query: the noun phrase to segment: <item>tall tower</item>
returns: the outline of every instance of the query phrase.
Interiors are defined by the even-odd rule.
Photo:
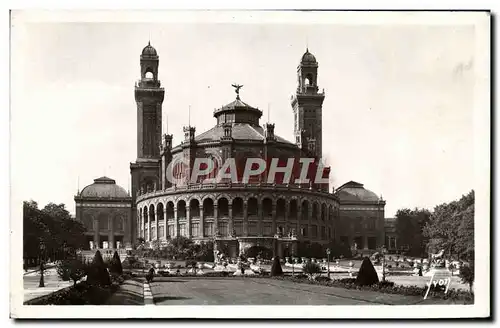
[[[140,80],[136,82],[135,89],[135,98],[137,105],[137,158],[135,162],[130,164],[132,185],[131,183],[133,228],[133,235],[138,237],[137,224],[137,218],[136,197],[141,193],[156,190],[161,188],[161,159],[160,148],[162,145],[161,132],[162,134],[162,106],[165,92],[158,78],[159,57],[156,51],[148,41],[148,45],[144,48],[140,57]]]
[[[135,89],[135,98],[137,105],[137,158],[159,158],[159,146],[161,142],[162,104],[164,98],[164,91],[158,78],[159,57],[155,49],[149,43],[143,50],[140,59],[141,78],[137,83]]]
[[[297,69],[298,85],[296,93],[292,98],[291,103],[294,114],[294,132],[296,144],[301,148],[305,143],[310,152],[315,158],[322,158],[322,105],[325,97],[324,92],[318,92],[317,75],[318,77],[318,63],[314,55],[307,49],[303,56]]]

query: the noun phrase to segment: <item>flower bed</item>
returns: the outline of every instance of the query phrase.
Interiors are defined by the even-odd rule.
[[[109,297],[113,294],[124,281],[124,280],[132,278],[127,274],[119,276],[111,276],[112,282],[110,286],[102,286],[92,285],[85,281],[80,282],[75,286],[71,286],[41,297],[33,299],[24,303],[26,305],[103,305]]]
[[[293,277],[285,276],[272,277],[273,279],[284,280],[288,280],[299,283],[303,283],[350,289],[374,291],[383,293],[404,295],[411,296],[424,296],[427,289],[415,286],[405,286],[395,285],[394,282],[387,281],[367,286],[360,286],[356,284],[356,278],[347,278],[330,280],[326,279],[320,279],[310,280],[303,276],[297,276]],[[474,296],[468,292],[460,290],[451,289],[445,294],[440,290],[431,288],[431,290],[428,297],[443,299],[448,299],[456,301],[464,302],[464,304],[474,304]]]

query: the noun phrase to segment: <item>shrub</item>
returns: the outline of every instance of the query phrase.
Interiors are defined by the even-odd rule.
[[[472,262],[467,266],[462,266],[460,269],[459,277],[460,277],[463,283],[467,283],[469,286],[469,292],[472,293],[472,288],[474,280],[474,263]]]
[[[185,263],[185,267],[188,268],[195,268],[197,264],[197,261],[195,260],[189,259],[191,260],[186,260]]]
[[[109,267],[109,271],[114,274],[120,275],[123,274],[123,270],[120,257],[119,256],[117,251],[115,251],[115,252],[112,259],[111,259]]]
[[[280,259],[279,256],[275,256],[273,262],[271,269],[271,276],[279,276],[283,275],[283,271],[280,263]]]
[[[99,250],[97,250],[95,254],[94,259],[88,270],[87,276],[87,280],[90,284],[100,286],[106,286],[111,284],[109,273],[105,265]]]
[[[379,282],[378,276],[371,262],[368,257],[365,257],[362,263],[356,279],[356,284],[363,286],[368,285],[372,285]]]
[[[71,265],[70,260],[62,260],[57,263],[56,269],[57,273],[62,280],[64,281],[68,281],[72,278],[70,278]]]
[[[303,272],[308,275],[309,279],[313,279],[315,275],[321,273],[321,269],[319,264],[311,262],[308,262],[303,265]]]

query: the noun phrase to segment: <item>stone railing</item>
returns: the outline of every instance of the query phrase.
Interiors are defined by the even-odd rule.
[[[311,194],[327,196],[332,198],[336,198],[335,195],[327,191],[319,189],[312,189],[314,188],[300,185],[280,184],[270,184],[266,183],[250,184],[224,182],[219,183],[206,183],[190,184],[178,186],[174,186],[167,189],[141,193],[139,192],[137,196],[137,202],[147,199],[159,196],[168,195],[186,192],[195,192],[209,190],[211,191],[216,190],[228,190],[226,189],[241,191],[260,191],[267,190],[275,192],[286,191],[292,191]]]

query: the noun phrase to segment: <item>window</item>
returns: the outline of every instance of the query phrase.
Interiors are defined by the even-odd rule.
[[[308,235],[308,231],[307,226],[302,226],[301,229],[301,234],[303,237],[307,237]]]
[[[160,228],[159,226],[158,235],[158,239],[164,238],[164,229],[162,225]]]
[[[254,236],[258,234],[258,230],[257,223],[255,222],[249,222],[248,225],[248,231],[249,235]]]
[[[324,226],[322,226],[321,229],[321,237],[322,239],[326,239],[326,230]]]
[[[228,236],[228,222],[223,221],[219,221],[218,224],[219,234],[222,236]]]
[[[242,236],[243,234],[243,229],[242,222],[238,221],[235,221],[233,224],[234,229],[236,234],[236,236]]]
[[[168,233],[170,237],[175,237],[176,235],[175,229],[175,225],[171,224],[169,225],[168,226]]]
[[[100,217],[99,220],[99,229],[102,230],[108,230],[108,218],[106,217]]]
[[[199,223],[191,223],[191,232],[192,236],[200,236],[199,225]]]
[[[214,232],[213,229],[213,222],[204,222],[204,235],[208,237],[208,236],[212,236]]]
[[[179,232],[180,236],[182,236],[187,237],[187,233],[186,224],[179,224]]]
[[[318,231],[317,230],[317,226],[315,225],[311,225],[311,234],[313,238],[317,238]]]
[[[264,233],[263,231],[264,236],[273,236],[272,225],[272,223],[264,223]]]
[[[156,227],[151,227],[151,239],[154,240],[156,239]]]

